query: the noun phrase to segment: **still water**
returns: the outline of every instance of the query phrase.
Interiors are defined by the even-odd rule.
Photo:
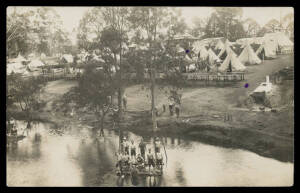
[[[16,143],[12,143],[7,149],[7,185],[12,186],[129,186],[133,186],[130,177],[123,179],[115,175],[116,153],[118,151],[119,141],[118,132],[110,130],[104,130],[105,137],[99,137],[95,139],[87,126],[80,125],[75,128],[67,128],[66,132],[60,132],[51,125],[42,123],[35,123],[29,131],[24,131],[25,138]],[[134,186],[289,186],[293,185],[293,164],[281,162],[273,159],[263,157],[251,152],[245,150],[224,148],[178,138],[162,138],[165,144],[167,155],[164,159],[167,163],[164,167],[164,174],[160,177],[140,177]],[[129,137],[138,143],[141,137],[128,132]],[[27,123],[20,121],[17,122],[19,128],[25,128]],[[144,138],[150,144],[152,144],[151,139]],[[20,130],[17,132],[22,135],[23,131]]]

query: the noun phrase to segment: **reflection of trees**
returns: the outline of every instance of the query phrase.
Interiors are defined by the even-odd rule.
[[[220,157],[223,160],[220,163],[222,167],[227,169],[234,166],[240,166],[243,161],[243,156],[241,151],[234,149],[225,148],[223,150],[223,148],[218,150]]]
[[[18,142],[16,141],[12,141],[11,144],[11,150],[12,158],[13,156],[16,160],[17,159],[18,147]]]
[[[175,142],[175,138],[173,137],[171,137],[171,143],[173,146]]]
[[[80,144],[78,153],[76,157],[78,158],[79,165],[82,169],[83,173],[83,184],[87,186],[98,186],[102,183],[104,179],[104,175],[111,173],[110,174],[114,175],[113,171],[115,166],[114,158],[115,148],[116,148],[114,143],[110,143],[110,140],[103,141],[96,138],[91,143],[85,142]],[[117,186],[118,184],[122,185],[123,182],[117,180]]]
[[[181,186],[185,186],[186,184],[186,180],[184,176],[185,175],[182,167],[181,163],[177,162],[175,165],[176,168],[175,169],[176,177],[177,181]]]
[[[32,142],[32,157],[35,159],[39,159],[41,156],[41,145],[42,137],[39,133],[35,133],[34,138]]]

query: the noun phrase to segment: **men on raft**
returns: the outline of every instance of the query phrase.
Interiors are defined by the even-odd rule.
[[[137,144],[133,141],[135,140],[131,140],[131,144],[129,141],[126,137],[124,137],[122,143],[121,151],[117,154],[117,163],[116,167],[119,167],[120,171],[118,171],[122,173],[124,172],[124,168],[126,168],[130,170],[135,167],[139,169],[144,169],[146,165],[147,166],[149,167],[149,171],[150,171],[152,166],[153,169],[158,168],[162,169],[163,161],[163,157],[161,151],[161,143],[158,137],[157,136],[154,140],[154,148],[149,147],[149,144],[144,143],[144,141],[142,138],[137,148]]]

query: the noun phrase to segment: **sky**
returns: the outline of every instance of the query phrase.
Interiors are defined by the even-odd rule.
[[[274,19],[280,20],[280,14],[282,17],[288,13],[293,13],[294,9],[291,7],[243,7],[243,15],[242,19],[251,18],[257,21],[259,25],[264,26],[269,20]],[[63,21],[64,27],[71,33],[73,29],[78,27],[79,21],[83,16],[86,11],[93,7],[74,7],[68,6],[70,7],[53,7],[61,17]],[[195,17],[204,18],[209,16],[212,12],[212,7],[179,7],[182,11],[182,15],[185,19],[186,23],[190,26],[192,25],[192,18]],[[75,33],[72,33],[72,39],[74,42]],[[9,7],[7,11],[8,13],[12,10]]]

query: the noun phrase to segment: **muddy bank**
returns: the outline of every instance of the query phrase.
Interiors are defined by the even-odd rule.
[[[231,148],[238,148],[248,150],[256,153],[262,156],[276,159],[280,161],[287,162],[294,162],[293,147],[293,142],[292,138],[288,138],[276,136],[273,136],[267,133],[260,132],[250,128],[243,128],[225,127],[217,125],[209,124],[199,124],[176,122],[165,124],[158,122],[159,127],[161,131],[153,132],[152,129],[152,125],[150,124],[145,125],[145,120],[141,121],[138,121],[132,124],[123,124],[123,127],[127,130],[143,136],[143,135],[172,136],[179,136],[179,135],[183,138],[190,139],[213,145]]]
[[[231,148],[236,148],[248,150],[263,156],[273,158],[285,162],[294,162],[293,147],[293,137],[286,137],[274,135],[269,133],[250,128],[233,127],[232,125],[221,124],[203,121],[202,123],[188,122],[183,122],[184,119],[173,120],[167,119],[158,121],[158,126],[160,130],[156,132],[152,132],[152,126],[151,119],[146,116],[147,112],[141,112],[137,114],[135,113],[130,113],[130,119],[126,119],[120,123],[120,127],[125,131],[129,131],[142,136],[155,136],[178,137],[179,135],[184,139],[188,139],[202,142],[207,144]],[[79,121],[78,117],[69,117],[59,116],[59,114],[54,114],[47,112],[37,112],[32,114],[32,120],[36,121],[52,123],[56,126],[61,126],[71,121],[73,125],[80,124],[85,124],[94,127],[98,127],[100,125],[92,114],[88,114],[80,115],[81,119]],[[21,120],[25,118],[24,113],[20,112],[14,114],[16,119]],[[108,116],[105,123],[105,128],[112,128],[112,122]]]

